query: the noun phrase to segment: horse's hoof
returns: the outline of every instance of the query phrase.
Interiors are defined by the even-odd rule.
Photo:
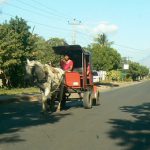
[[[57,109],[56,112],[60,112],[61,110],[62,109]]]

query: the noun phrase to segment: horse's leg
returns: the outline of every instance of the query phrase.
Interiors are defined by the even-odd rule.
[[[45,93],[42,93],[42,112],[46,112],[46,106],[47,96],[46,98]]]
[[[52,112],[55,111],[55,95],[54,92],[51,96],[50,101],[50,106],[49,104],[50,109]]]
[[[61,105],[63,97],[64,91],[64,83],[62,82],[60,86],[59,97],[59,103],[57,107],[57,110],[55,111],[59,112],[61,109]]]
[[[42,111],[45,112],[47,111],[49,107],[48,106],[47,101],[50,91],[49,87],[48,89],[47,87],[44,92],[42,94]]]
[[[48,110],[53,111],[54,109],[53,98],[53,94],[50,93],[47,98],[47,102]]]

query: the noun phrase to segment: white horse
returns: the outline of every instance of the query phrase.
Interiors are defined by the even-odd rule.
[[[26,69],[27,75],[31,77],[36,85],[39,87],[42,92],[42,111],[45,112],[50,108],[48,104],[48,100],[49,98],[52,102],[54,96],[56,96],[55,94],[59,92],[56,92],[61,86],[63,83],[64,76],[64,72],[63,70],[59,68],[55,68],[47,64],[41,64],[40,62],[32,60],[33,61],[29,61],[27,58],[27,62]],[[57,110],[60,109],[60,103],[58,107]]]

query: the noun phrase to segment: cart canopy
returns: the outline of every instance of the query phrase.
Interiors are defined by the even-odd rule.
[[[67,55],[65,54],[70,55],[71,55],[75,53],[77,54],[81,54],[84,53],[85,55],[89,55],[89,52],[87,52],[79,45],[68,45],[66,46],[59,46],[53,47],[54,52],[57,54],[62,55]]]
[[[83,59],[90,56],[90,52],[85,51],[80,45],[68,45],[66,46],[59,46],[53,47],[54,53],[58,54],[59,55],[66,55],[70,56],[70,59],[73,60],[74,64],[74,68],[82,68],[83,66],[83,61],[84,63]]]

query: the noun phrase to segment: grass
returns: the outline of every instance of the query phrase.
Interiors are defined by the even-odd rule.
[[[16,88],[10,89],[0,88],[0,95],[11,95],[24,94],[33,94],[41,92],[39,90],[39,88],[32,87],[30,88]]]

